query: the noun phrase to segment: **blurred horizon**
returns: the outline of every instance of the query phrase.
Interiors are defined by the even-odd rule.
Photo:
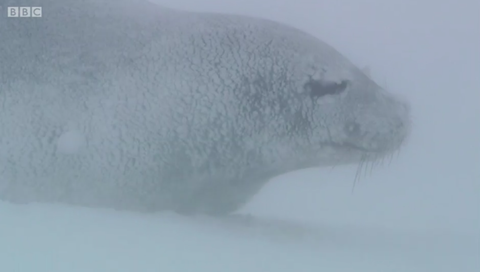
[[[369,67],[373,79],[389,91],[406,98],[411,104],[413,124],[409,140],[392,162],[376,167],[371,174],[363,176],[352,191],[357,165],[306,169],[276,177],[239,212],[254,216],[251,224],[234,223],[221,219],[212,220],[161,213],[147,214],[49,204],[17,205],[0,201],[0,271],[42,272],[203,271],[215,272],[254,271],[329,271],[448,272],[456,270],[464,272],[480,271],[480,16],[480,0],[453,1],[375,0],[274,0],[149,0],[167,7],[193,11],[224,12],[267,18],[296,27],[313,35],[333,46],[360,68]],[[304,231],[303,226],[315,226],[315,232]],[[271,218],[279,219],[281,223],[269,223]]]

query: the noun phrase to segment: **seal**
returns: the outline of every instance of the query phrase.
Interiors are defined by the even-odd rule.
[[[273,177],[303,168],[363,163],[385,157],[399,149],[409,134],[410,121],[408,104],[383,89],[332,47],[311,35],[290,26],[264,19],[227,14],[188,12],[161,7],[153,3],[130,0],[7,0],[7,6],[40,6],[44,12],[42,18],[11,18],[1,15],[0,23],[0,200],[23,203],[42,202],[137,211],[158,211],[171,210],[187,214],[203,213],[217,215],[229,214],[240,208]]]

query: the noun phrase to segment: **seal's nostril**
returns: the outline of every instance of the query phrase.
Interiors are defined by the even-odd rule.
[[[404,123],[401,121],[400,120],[397,124],[397,128],[400,129],[402,129],[404,127]]]
[[[401,129],[406,129],[404,128],[408,127],[408,120],[409,119],[403,118],[400,116],[399,116],[396,121],[396,128],[400,130]]]

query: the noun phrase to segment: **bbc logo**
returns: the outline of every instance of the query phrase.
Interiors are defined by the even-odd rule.
[[[7,16],[10,17],[42,17],[42,7],[7,7]]]

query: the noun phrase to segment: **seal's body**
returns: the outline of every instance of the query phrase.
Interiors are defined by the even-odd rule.
[[[0,199],[18,202],[56,202],[134,210],[167,210],[224,214],[234,211],[248,200],[272,177],[305,167],[358,163],[363,159],[382,157],[398,149],[408,133],[408,107],[383,90],[333,48],[301,31],[272,21],[233,15],[183,12],[164,8],[148,2],[117,0],[30,0],[22,4],[43,7],[43,18],[0,18],[0,195]],[[21,6],[21,1],[15,1],[14,6]]]

